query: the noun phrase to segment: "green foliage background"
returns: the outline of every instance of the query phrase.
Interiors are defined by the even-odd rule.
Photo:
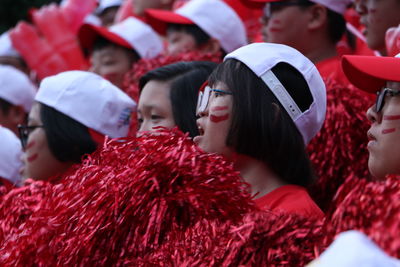
[[[0,34],[15,26],[20,20],[28,20],[28,13],[29,9],[33,8],[37,8],[42,6],[54,2],[59,4],[60,0],[4,0],[0,0]],[[86,0],[81,0],[84,1]]]

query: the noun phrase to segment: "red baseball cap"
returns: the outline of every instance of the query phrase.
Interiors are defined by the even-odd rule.
[[[177,24],[196,25],[211,37],[217,39],[224,51],[228,53],[242,46],[247,44],[247,39],[245,27],[242,21],[236,12],[227,4],[221,0],[191,0],[181,7],[173,11],[155,10],[154,9],[146,10],[147,21],[156,31],[162,35],[166,35],[167,24]]]
[[[82,47],[91,50],[97,37],[100,36],[116,44],[130,49],[134,49],[137,52],[141,58],[153,58],[158,55],[163,51],[163,44],[157,33],[148,25],[141,21],[133,17],[129,17],[123,21],[108,28],[98,26],[90,24],[86,24],[81,27],[78,34]]]
[[[395,57],[387,57],[365,56],[353,56],[349,55],[342,58],[342,66],[345,74],[350,82],[360,89],[370,93],[374,93],[380,90],[385,84],[388,81],[400,82],[400,54]]]

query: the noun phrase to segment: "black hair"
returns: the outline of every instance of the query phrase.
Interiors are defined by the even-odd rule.
[[[227,86],[233,94],[232,121],[225,145],[233,148],[238,153],[250,156],[265,163],[272,171],[286,183],[307,186],[313,182],[314,176],[310,161],[306,152],[302,135],[286,111],[264,82],[258,77],[244,64],[234,59],[228,59],[216,68],[209,78],[210,87],[220,82]],[[307,110],[313,101],[312,95],[304,78],[295,68],[286,63],[280,63],[271,69],[303,112]]]
[[[96,38],[93,44],[92,51],[89,52],[91,53],[94,51],[102,49],[106,47],[115,47],[122,48],[128,57],[131,63],[133,63],[137,61],[141,58],[139,54],[133,49],[122,46],[112,42],[103,37],[100,36]]]
[[[167,32],[168,31],[184,32],[188,34],[189,34],[194,37],[196,44],[198,47],[207,43],[211,38],[207,33],[202,30],[199,26],[191,24],[168,24]],[[226,54],[226,50],[225,52],[221,47],[220,51],[223,58]]]
[[[170,98],[174,120],[179,129],[193,137],[197,136],[199,134],[196,122],[196,112],[197,100],[199,89],[217,65],[216,63],[203,61],[194,61],[190,62],[179,62],[157,68],[148,72],[140,78],[139,84],[140,92],[150,80],[160,81],[171,81],[170,92]]]
[[[93,140],[88,131],[87,127],[53,108],[41,103],[40,104],[41,108],[40,115],[44,128],[50,150],[55,158],[62,162],[72,162],[77,163],[81,162],[82,158],[85,154],[89,154],[95,151],[98,145]]]
[[[330,39],[332,43],[335,43],[339,42],[346,31],[346,23],[345,19],[342,14],[340,14],[326,7],[327,11],[328,30],[328,34]],[[301,0],[300,2],[305,3],[300,7],[306,8],[316,4],[316,3],[312,2],[308,0]]]
[[[0,111],[5,115],[7,115],[8,114],[10,110],[13,105],[9,102],[1,98],[0,99]]]

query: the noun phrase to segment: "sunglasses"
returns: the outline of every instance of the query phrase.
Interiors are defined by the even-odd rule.
[[[23,125],[18,125],[18,130],[21,143],[23,149],[25,150],[27,145],[27,141],[30,133],[36,129],[37,128],[44,128],[44,126],[42,125],[31,126]]]
[[[228,91],[216,89],[213,89],[207,85],[203,87],[200,90],[198,98],[198,102],[196,111],[196,115],[198,115],[202,113],[207,109],[209,102],[211,96],[214,91],[215,96],[226,95],[232,95],[233,93]]]
[[[385,98],[387,95],[392,97],[400,94],[400,90],[398,90],[387,88],[383,88],[382,90],[377,92],[377,97],[376,101],[375,110],[376,112],[380,112],[382,109],[384,105],[384,102]]]
[[[314,3],[307,2],[303,0],[304,1],[301,0],[297,1],[288,1],[272,2],[266,3],[263,14],[265,18],[270,18],[274,12],[282,10],[284,7],[293,6],[310,6],[314,4]]]

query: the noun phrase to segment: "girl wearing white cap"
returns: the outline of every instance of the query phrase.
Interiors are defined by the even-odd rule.
[[[32,178],[36,180],[51,180],[66,171],[75,163],[79,163],[84,155],[92,152],[102,143],[105,136],[113,138],[125,137],[128,132],[130,116],[137,104],[116,87],[96,74],[80,71],[69,71],[44,79],[41,84],[33,106],[28,119],[28,124],[19,126],[21,142],[26,152],[25,163],[23,170],[23,178]]]
[[[326,97],[325,86],[315,66],[305,57],[295,49],[283,45],[258,43],[243,47],[227,55],[224,62],[210,76],[209,83],[200,97],[198,126],[201,134],[193,140],[205,151],[222,154],[233,161],[245,181],[249,183],[256,202],[260,208],[319,217],[323,216],[321,211],[308,195],[305,188],[313,182],[313,171],[304,146],[315,136],[323,124],[326,108]]]

